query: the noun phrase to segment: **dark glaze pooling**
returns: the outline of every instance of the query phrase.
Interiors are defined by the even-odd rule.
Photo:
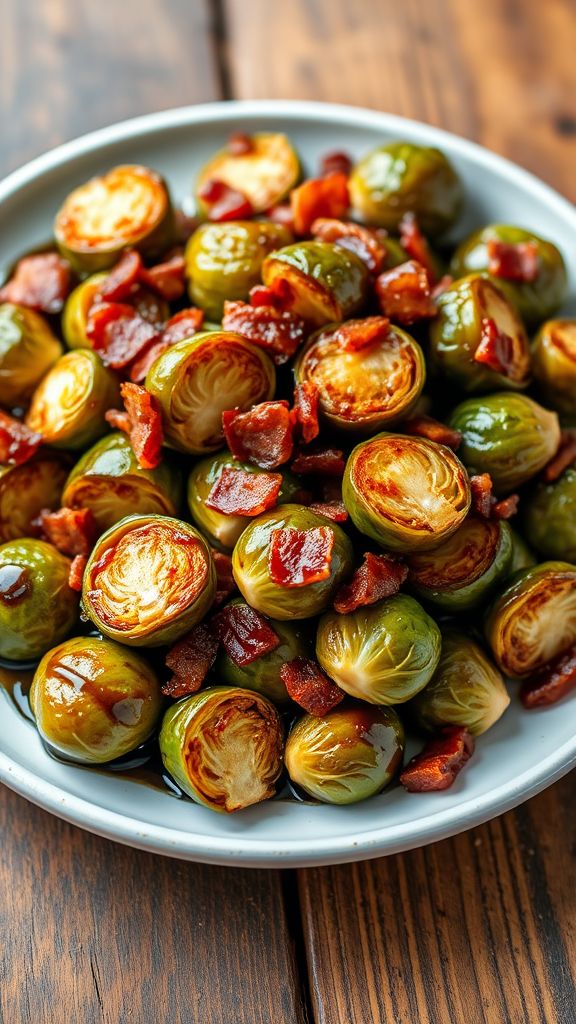
[[[22,600],[31,590],[32,584],[29,572],[26,568],[16,564],[5,564],[0,567],[0,602],[13,605]]]

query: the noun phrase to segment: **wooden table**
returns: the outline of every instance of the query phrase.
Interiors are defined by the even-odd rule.
[[[5,789],[0,792],[0,1022],[8,1024],[383,1024],[573,1024],[576,1019],[576,777],[575,773],[521,808],[457,838],[415,852],[352,866],[285,872],[221,869],[178,862],[128,850],[62,823]],[[477,140],[523,164],[576,200],[576,17],[572,0],[525,1],[405,0],[219,0],[52,0],[48,3],[4,0],[0,33],[1,173],[65,139],[134,114],[220,98],[299,97],[361,104],[425,120]]]

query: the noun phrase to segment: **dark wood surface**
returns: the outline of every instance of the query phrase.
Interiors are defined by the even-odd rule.
[[[244,871],[186,864],[125,849],[64,824],[3,788],[0,793],[0,1024],[305,1024],[573,1024],[576,1019],[576,778],[574,774],[519,809],[462,836],[419,851],[362,864],[295,872]],[[3,0],[0,39],[0,174],[65,139],[133,114],[224,97],[305,97],[361,104],[426,120],[478,140],[524,164],[576,200],[576,17],[572,0],[552,0],[545,4],[487,0],[480,6],[453,0],[403,0],[295,0],[279,5],[266,0],[123,0],[118,4],[88,0],[52,0],[45,4]]]

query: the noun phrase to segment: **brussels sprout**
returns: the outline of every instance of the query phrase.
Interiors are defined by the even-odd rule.
[[[565,562],[549,561],[517,574],[507,588],[488,611],[485,627],[486,636],[496,663],[505,675],[516,678],[532,675],[576,642],[576,566]]]
[[[232,332],[213,331],[200,333],[173,345],[156,359],[146,376],[146,388],[158,401],[161,408],[166,439],[170,445],[180,451],[195,454],[205,454],[223,447],[222,412],[235,408],[248,409],[251,405],[271,398],[275,390],[275,372],[273,364],[264,351]]]
[[[149,258],[161,254],[172,243],[174,235],[174,219],[167,185],[157,173],[143,166],[123,165],[114,168],[102,176],[93,178],[70,193],[56,215],[54,229],[56,241],[62,254],[79,274],[90,274],[111,268],[125,248],[136,248]]]
[[[527,335],[518,314],[499,289],[488,279],[479,275],[471,275],[456,282],[442,293],[437,300],[438,314],[430,326],[431,361],[436,370],[466,392],[478,392],[502,389],[522,389],[528,385],[530,374],[530,353]],[[487,319],[493,321],[499,333],[507,336],[510,342],[508,366],[506,373],[501,373],[474,358],[483,336],[483,322]]]
[[[90,508],[101,533],[126,516],[134,513],[145,514],[176,515],[180,504],[180,480],[178,472],[166,459],[154,470],[144,470],[139,465],[129,440],[124,433],[114,432],[100,440],[82,456],[71,472],[65,484],[62,500],[63,505],[74,508]]]
[[[352,520],[359,530],[386,548],[406,553],[434,548],[456,531],[464,520],[470,508],[471,496],[467,473],[458,459],[449,448],[426,439],[389,433],[383,433],[356,446],[348,458],[343,483],[343,499]]]
[[[517,572],[521,570],[533,567],[537,561],[532,551],[521,535],[509,525],[509,529],[512,540],[512,555],[508,573],[509,579]]]
[[[69,295],[62,314],[62,329],[65,341],[69,348],[92,348],[92,341],[87,335],[87,322],[90,309],[102,284],[108,276],[104,271],[90,276],[80,283]],[[170,305],[147,288],[139,286],[132,292],[130,301],[144,320],[160,325],[170,317]]]
[[[432,551],[418,553],[408,557],[410,583],[418,596],[438,608],[454,612],[465,612],[482,605],[487,598],[510,573],[513,545],[510,528],[506,522],[489,520],[480,516],[469,516],[454,534]]]
[[[425,380],[425,361],[421,348],[411,336],[396,326],[390,329],[387,334],[372,344],[357,350],[347,350],[341,343],[339,336],[339,325],[332,325],[321,330],[311,338],[299,357],[295,369],[297,382],[312,381],[319,387],[319,407],[325,419],[334,426],[346,429],[375,431],[384,428],[386,424],[410,412],[420,396]]]
[[[510,698],[501,675],[479,645],[462,632],[452,629],[448,629],[442,632],[442,651],[440,660],[434,676],[424,689],[417,695],[411,705],[416,721],[421,728],[433,733],[446,724],[465,728],[474,735],[479,735],[489,729],[504,713],[510,702]]]
[[[475,232],[457,248],[451,263],[451,274],[457,278],[473,272],[489,272],[488,242],[493,241],[514,244],[532,242],[536,244],[539,266],[538,275],[534,281],[515,281],[500,277],[493,278],[498,286],[516,307],[528,328],[534,327],[553,314],[562,303],[567,289],[567,277],[563,258],[556,246],[531,232],[515,226],[494,224]]]
[[[0,465],[0,543],[20,538],[33,536],[39,531],[35,522],[42,511],[55,509],[60,506],[62,490],[69,470],[69,459],[58,452],[40,451],[33,459],[20,465]]]
[[[56,646],[45,655],[36,670],[30,692],[30,703],[41,737],[54,750],[68,759],[85,764],[102,764],[123,756],[136,748],[150,736],[159,717],[162,703],[159,684],[154,671],[142,657],[120,645],[99,637],[76,637]]]
[[[340,805],[355,803],[375,795],[391,782],[402,761],[404,746],[404,733],[401,722],[393,709],[371,707],[350,701],[320,718],[305,714],[292,728],[286,743],[285,762],[291,780],[312,797],[323,802]]]
[[[408,142],[398,141],[381,146],[367,154],[356,166],[350,178],[350,190],[352,205],[364,221],[395,232],[407,211],[415,213],[423,231],[432,235],[441,233],[451,226],[458,217],[462,203],[462,188],[455,170],[442,152],[434,148],[419,146]]]
[[[378,603],[360,608],[348,615],[329,611],[319,621],[316,644],[316,656],[321,666],[342,690],[369,703],[386,705],[402,703],[410,699],[428,683],[436,668],[440,656],[441,638],[439,627],[415,599],[405,594],[397,594]]]
[[[290,294],[286,301],[292,310],[317,327],[333,322],[341,321],[357,312],[366,300],[369,274],[365,264],[356,254],[333,243],[317,241],[306,241],[285,247],[266,257],[262,269],[262,276],[265,284],[272,287],[277,280],[285,280],[290,286]]]
[[[78,617],[78,595],[68,585],[70,561],[50,544],[34,539],[18,539],[0,545],[0,657],[18,661],[26,661],[41,657],[53,645],[60,642],[72,628]]]
[[[281,620],[309,618],[319,614],[328,607],[338,586],[351,573],[353,566],[353,550],[349,538],[337,524],[303,506],[292,504],[286,504],[253,519],[240,536],[233,553],[233,575],[239,590],[248,603],[263,614]],[[321,527],[332,531],[334,540],[331,555],[329,577],[315,582],[289,588],[272,581],[269,566],[269,552],[272,532],[281,529],[292,529],[304,531]]]
[[[576,465],[567,468],[559,478],[551,483],[538,482],[532,493],[522,501],[523,527],[528,541],[541,555],[547,558],[567,559],[576,563]]]
[[[204,690],[174,704],[165,714],[159,737],[160,750],[164,766],[184,792],[196,802],[218,812],[234,812],[274,796],[276,782],[281,774],[284,740],[281,720],[273,704],[260,694],[248,689],[216,686]]]
[[[456,407],[449,418],[448,425],[463,434],[459,455],[471,474],[489,473],[496,493],[510,492],[528,480],[543,468],[556,452],[560,439],[560,427],[556,413],[549,411],[527,396],[510,392],[502,392],[480,398],[468,399]]]
[[[220,181],[243,194],[249,201],[255,213],[260,213],[279,203],[297,183],[300,175],[300,167],[298,157],[286,135],[279,133],[257,133],[250,136],[251,147],[246,153],[236,154],[227,148],[220,151],[203,167],[196,184],[197,193],[211,180]],[[198,195],[199,209],[205,209],[202,200]]]
[[[62,353],[62,346],[43,317],[34,311],[11,303],[0,304],[0,404],[9,408],[25,404],[41,379]]]
[[[559,413],[571,418],[576,417],[576,320],[564,320],[548,320],[541,328],[535,338],[532,351],[533,371],[538,388],[544,400]]]
[[[104,416],[108,409],[117,407],[120,403],[119,379],[113,371],[105,367],[99,355],[90,349],[76,349],[60,357],[42,380],[34,392],[26,418],[27,425],[41,435],[45,444],[72,449],[84,448],[108,430]]]
[[[221,223],[212,223],[201,225],[190,238],[185,251],[186,270],[189,294],[192,302],[204,309],[208,317],[214,320],[221,319],[224,300],[247,300],[251,288],[259,283],[262,265],[265,257],[274,250],[290,244],[292,237],[288,229],[272,222],[232,221]]]

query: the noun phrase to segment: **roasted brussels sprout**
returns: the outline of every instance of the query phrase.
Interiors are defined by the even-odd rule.
[[[90,309],[103,282],[108,276],[104,271],[90,276],[80,283],[69,295],[62,314],[62,329],[65,341],[69,348],[92,348],[92,342],[87,333],[87,322]],[[160,325],[170,317],[169,304],[144,286],[139,286],[131,296],[131,302],[144,320]]]
[[[159,739],[161,755],[165,767],[184,792],[196,802],[218,812],[234,812],[270,798],[275,794],[275,784],[281,774],[284,739],[281,720],[273,704],[260,694],[248,689],[216,686],[204,690],[173,705],[164,716]]]
[[[350,701],[320,718],[305,714],[292,728],[286,743],[285,762],[291,780],[312,797],[323,802],[340,805],[356,803],[377,794],[391,782],[402,761],[404,746],[404,734],[401,722],[393,709],[371,707]]]
[[[441,638],[439,627],[415,599],[405,594],[398,594],[372,605],[363,607],[349,614],[327,612],[319,621],[316,644],[316,656],[321,666],[342,690],[369,703],[386,705],[402,703],[410,699],[428,683],[436,668],[440,656]]]
[[[549,411],[527,396],[510,392],[502,392],[480,398],[468,399],[456,407],[449,418],[449,426],[463,434],[458,454],[471,473],[489,473],[496,493],[510,492],[528,480],[543,468],[556,452],[560,439],[560,427],[556,413]]]
[[[251,405],[272,398],[275,388],[275,372],[273,364],[264,351],[232,332],[213,331],[200,333],[173,345],[154,362],[146,377],[146,388],[158,401],[161,408],[166,439],[170,445],[180,451],[195,454],[206,454],[223,446],[222,412],[232,408],[248,409]]]
[[[0,543],[24,537],[34,536],[37,531],[35,521],[43,510],[55,510],[60,506],[63,487],[69,470],[69,461],[63,454],[46,451],[41,451],[31,460],[20,465],[0,465]]]
[[[551,483],[538,482],[531,494],[526,496],[522,502],[523,528],[529,543],[543,556],[547,558],[567,559],[576,564],[576,465],[567,468],[559,478]]]
[[[204,185],[213,180],[221,181],[247,198],[256,214],[265,211],[284,198],[297,183],[300,175],[300,167],[298,157],[288,138],[282,133],[257,133],[249,137],[250,144],[242,154],[235,153],[229,148],[221,150],[204,166],[198,178],[196,188],[198,194]],[[198,200],[201,211],[204,207],[200,195]]]
[[[419,146],[408,142],[399,141],[386,144],[370,152],[357,164],[350,178],[350,189],[352,205],[364,221],[395,232],[406,212],[415,213],[423,232],[433,235],[444,232],[456,220],[462,205],[462,188],[455,170],[442,152],[435,148]]]
[[[489,610],[485,626],[486,636],[496,663],[505,675],[516,678],[532,675],[576,642],[576,566],[566,562],[550,561],[542,563],[515,576],[510,584]]]
[[[30,703],[40,734],[49,747],[66,758],[83,764],[102,764],[123,756],[136,748],[150,736],[157,722],[161,708],[160,687],[154,671],[142,657],[120,645],[99,637],[76,637],[56,646],[45,655],[35,673],[30,692]]]
[[[85,612],[104,635],[132,646],[156,646],[172,642],[188,631],[202,619],[212,605],[216,590],[216,572],[207,542],[194,528],[180,520],[166,517],[136,515],[126,517],[106,532],[95,545],[87,564],[83,578],[82,601]]]
[[[10,303],[2,303],[0,307],[0,404],[9,408],[26,404],[30,396],[41,379],[62,353],[62,346],[43,317],[30,309]]]
[[[251,606],[265,615],[281,620],[309,618],[319,614],[327,608],[339,584],[351,573],[353,566],[353,552],[350,540],[340,527],[330,520],[302,506],[294,504],[286,504],[254,519],[241,534],[233,553],[233,574],[238,587],[244,598]],[[287,586],[273,581],[270,566],[270,552],[273,532],[282,530],[306,531],[319,529],[327,532],[332,535],[328,576],[313,582]]]
[[[365,264],[357,255],[335,244],[318,241],[306,241],[287,246],[266,257],[262,269],[263,282],[268,286],[281,279],[288,282],[291,290],[287,303],[292,310],[317,327],[333,322],[339,322],[357,312],[363,305],[367,294],[368,272]]]
[[[521,243],[535,243],[538,265],[537,275],[533,281],[513,280],[500,276],[494,278],[498,286],[517,308],[527,327],[532,328],[554,314],[563,301],[567,286],[567,279],[564,261],[557,247],[532,232],[510,225],[492,224],[475,232],[457,248],[451,263],[451,274],[457,278],[475,272],[488,272],[490,264],[488,243],[497,242],[514,245]]]
[[[135,513],[142,514],[146,513],[172,516],[177,513],[180,503],[180,480],[178,472],[166,459],[155,470],[144,470],[139,465],[129,440],[124,433],[114,432],[100,440],[82,456],[67,478],[62,497],[62,505],[73,508],[90,508],[100,531],[106,530],[126,516]]]
[[[532,350],[533,371],[539,391],[546,403],[570,420],[576,422],[576,320],[548,320],[541,328],[535,338]]]
[[[187,244],[185,255],[189,294],[193,303],[205,310],[206,316],[214,320],[221,320],[224,300],[246,300],[252,287],[259,283],[261,270],[264,259],[270,252],[290,244],[292,240],[291,233],[284,227],[272,222],[232,221],[221,223],[210,223],[202,225],[194,232]]]
[[[55,644],[60,642],[72,628],[78,617],[78,596],[68,585],[70,561],[51,545],[40,540],[26,538],[12,541],[0,545],[0,657],[17,661],[31,660],[40,657]]]
[[[512,538],[512,555],[508,573],[509,579],[517,572],[521,570],[533,567],[536,563],[536,558],[528,545],[522,536],[515,530],[509,526],[509,530]]]
[[[351,518],[358,529],[386,548],[406,553],[434,548],[451,535],[461,524],[469,511],[471,498],[468,476],[462,464],[449,448],[426,439],[384,432],[356,446],[347,461],[343,484],[343,498]]]
[[[60,357],[42,380],[33,394],[26,418],[26,424],[33,430],[40,434],[46,444],[69,449],[85,448],[108,430],[104,414],[108,409],[117,407],[120,403],[119,379],[113,371],[105,367],[99,355],[90,349],[76,349]]]
[[[443,726],[450,725],[464,727],[474,735],[479,735],[491,727],[502,715],[510,703],[510,698],[500,673],[478,644],[467,635],[455,629],[447,629],[442,631],[442,651],[440,660],[434,676],[424,689],[417,695],[411,705],[416,721],[421,728],[434,733]]]

